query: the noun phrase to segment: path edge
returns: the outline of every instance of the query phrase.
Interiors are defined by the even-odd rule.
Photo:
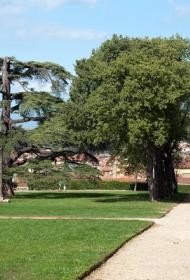
[[[140,231],[136,233],[136,234],[132,236],[128,239],[126,240],[122,243],[116,248],[105,256],[104,258],[95,264],[93,265],[87,270],[75,279],[76,280],[84,280],[84,278],[88,276],[97,269],[101,267],[106,261],[112,257],[124,246],[133,239],[140,235],[154,226],[156,224],[153,222],[151,222],[151,224],[147,226]]]
[[[176,202],[176,205],[173,207],[167,210],[166,213],[165,213],[158,218],[158,219],[162,219],[163,218],[167,215],[174,209],[179,205],[182,203],[186,203],[189,199],[190,202],[190,194],[189,193],[185,193],[184,197],[178,200],[180,201]]]

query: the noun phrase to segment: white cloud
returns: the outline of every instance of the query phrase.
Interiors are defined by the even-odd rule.
[[[87,6],[92,7],[96,5],[99,0],[0,0],[0,15],[15,15],[23,13],[23,12],[28,10],[31,8],[40,8],[45,9],[43,8],[50,10],[58,8],[62,6],[67,3],[71,3],[87,5]]]
[[[37,8],[51,10],[56,9],[65,4],[71,3],[87,5],[89,7],[93,7],[99,0],[0,0],[0,14],[1,20],[5,17],[10,15],[10,19],[8,23],[11,27],[10,29],[15,35],[17,37],[24,39],[34,39],[38,40],[43,39],[43,40],[56,39],[60,40],[64,39],[73,40],[101,40],[106,38],[106,33],[104,32],[86,28],[75,28],[65,27],[61,25],[57,25],[49,23],[36,25],[37,23],[33,24],[32,22],[26,22],[25,17],[21,17],[30,9],[34,9]],[[3,24],[5,21],[3,19]],[[6,28],[7,24],[6,22]]]
[[[9,0],[5,1],[7,0],[0,0],[0,14],[1,16],[5,15],[3,16],[10,15],[16,15],[20,14],[24,12],[25,8],[24,2],[21,0],[15,1]]]
[[[93,6],[100,0],[32,0],[30,1],[34,3],[32,4],[35,4],[40,5],[49,9],[52,9],[57,8],[67,3],[84,4],[89,6]]]
[[[185,18],[190,17],[190,4],[188,3],[182,3],[180,4],[176,2],[178,1],[172,0],[168,0],[168,1],[171,5],[175,14],[176,17],[181,18]]]
[[[101,31],[98,31],[90,29],[67,28],[62,26],[54,25],[46,25],[44,26],[36,26],[31,28],[21,27],[18,28],[16,34],[18,37],[26,39],[27,38],[41,39],[45,40],[52,39],[58,39],[63,40],[61,39],[76,40],[97,40],[106,39],[106,33]]]
[[[184,18],[185,17],[189,17],[190,15],[190,5],[188,4],[181,5],[183,4],[179,5],[177,5],[175,11],[176,9],[176,14],[180,17]]]

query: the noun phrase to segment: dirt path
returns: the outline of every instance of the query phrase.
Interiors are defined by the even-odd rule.
[[[190,280],[190,200],[185,203],[181,203],[176,207],[167,215],[163,218],[155,221],[155,225],[147,231],[132,240],[124,246],[111,258],[103,265],[84,280]]]

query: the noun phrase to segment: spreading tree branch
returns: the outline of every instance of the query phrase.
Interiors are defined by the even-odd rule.
[[[17,163],[18,158],[22,156],[23,154],[28,153],[32,153],[36,155],[36,156],[35,160],[39,160],[40,161],[49,159],[53,161],[57,157],[63,156],[67,162],[73,163],[77,163],[77,160],[69,159],[70,156],[73,156],[78,154],[81,152],[78,152],[70,150],[55,151],[49,150],[49,151],[32,146],[30,147],[25,147],[21,149],[20,149],[11,156],[10,166],[16,166],[23,165],[24,163],[32,161],[34,159],[26,159],[19,163],[18,161]],[[83,152],[86,156],[88,158],[93,162],[98,165],[98,161],[96,157],[87,152]]]

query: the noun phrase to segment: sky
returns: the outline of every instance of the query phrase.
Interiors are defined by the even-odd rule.
[[[1,23],[0,32],[0,56],[15,56],[17,59],[26,61],[31,60],[57,62],[73,73],[75,62],[78,59],[89,57],[93,48],[99,47],[103,41],[110,38],[114,33],[120,35],[132,37],[140,37],[171,36],[177,33],[185,37],[190,37],[190,0],[0,0],[0,19]]]

